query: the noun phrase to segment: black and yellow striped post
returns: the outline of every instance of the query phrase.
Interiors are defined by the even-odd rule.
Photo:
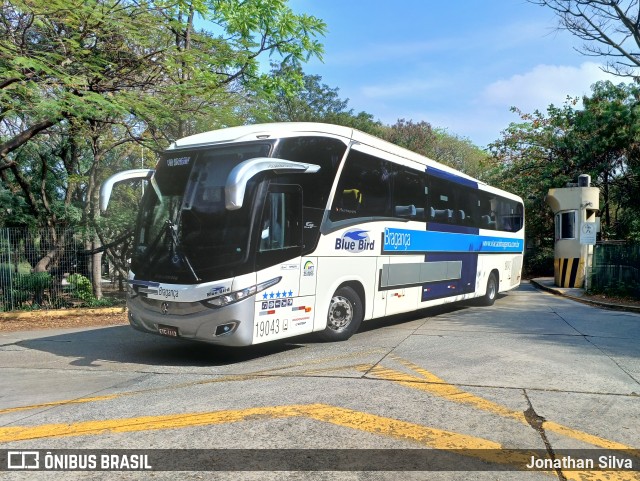
[[[556,258],[554,261],[554,276],[556,286],[568,288],[583,287],[585,269],[584,271],[584,259],[577,257],[579,258]]]

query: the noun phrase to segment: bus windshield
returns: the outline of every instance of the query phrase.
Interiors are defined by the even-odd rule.
[[[225,209],[224,187],[229,172],[238,164],[248,159],[268,156],[272,146],[266,142],[194,151],[168,152],[159,162],[154,176],[143,200],[139,216],[132,267],[137,279],[151,279],[168,282],[194,283],[215,280],[221,267],[233,273],[233,266],[242,263],[246,258],[249,247],[252,202],[248,200],[240,210],[229,210]],[[255,182],[249,181],[246,193],[248,199],[252,198],[256,186]]]

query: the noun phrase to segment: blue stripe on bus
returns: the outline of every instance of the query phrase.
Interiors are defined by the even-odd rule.
[[[417,253],[428,252],[465,252],[488,253],[523,253],[524,243],[523,239],[442,232],[408,230],[406,229],[384,228],[382,251],[386,253],[406,253],[413,252]]]
[[[432,167],[426,167],[426,173],[435,177],[438,178],[477,189],[479,184],[477,182],[442,170]]]

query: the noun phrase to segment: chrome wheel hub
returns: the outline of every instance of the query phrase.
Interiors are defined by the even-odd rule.
[[[350,324],[353,319],[353,307],[349,299],[341,296],[334,296],[331,301],[328,317],[328,327],[334,330],[339,331],[345,329]]]

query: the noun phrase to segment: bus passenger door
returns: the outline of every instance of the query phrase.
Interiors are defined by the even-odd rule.
[[[302,322],[298,311],[306,312],[307,307],[300,299],[300,291],[302,239],[302,192],[298,185],[288,185],[272,184],[269,188],[260,219],[259,230],[259,237],[256,261],[257,279],[258,285],[280,277],[279,282],[257,294],[254,321],[254,343],[258,343],[312,331],[312,322]]]

